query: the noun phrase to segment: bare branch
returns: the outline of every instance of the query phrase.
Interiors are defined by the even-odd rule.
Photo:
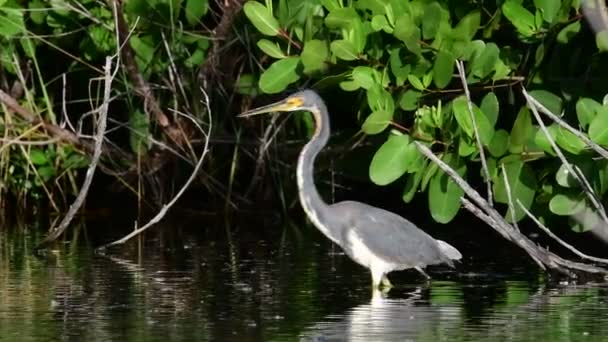
[[[95,137],[95,144],[89,167],[87,170],[84,182],[76,198],[61,222],[57,227],[51,228],[49,235],[35,248],[40,249],[59,238],[65,231],[80,208],[85,200],[101,155],[103,142],[107,124],[107,115],[109,107],[111,91],[111,85],[113,80],[113,76],[111,71],[112,61],[112,57],[106,57],[104,69],[104,88],[103,101],[99,109],[99,113],[97,123],[97,131]]]

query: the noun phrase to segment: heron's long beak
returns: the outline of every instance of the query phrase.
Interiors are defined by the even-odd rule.
[[[293,109],[294,105],[285,100],[283,100],[278,102],[264,106],[256,108],[250,110],[237,115],[237,117],[247,117],[260,114],[272,112],[278,112],[289,111]]]

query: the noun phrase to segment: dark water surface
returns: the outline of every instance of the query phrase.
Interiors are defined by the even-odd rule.
[[[455,271],[439,267],[429,270],[433,280],[427,283],[415,271],[390,274],[396,288],[385,298],[373,298],[370,288],[370,276],[366,270],[356,265],[324,239],[316,234],[302,235],[292,228],[280,229],[274,234],[263,238],[237,230],[213,229],[214,233],[200,236],[156,237],[139,244],[135,242],[105,255],[97,255],[84,246],[55,250],[42,257],[34,257],[30,249],[40,237],[23,230],[0,234],[0,341],[505,341],[608,341],[608,284],[600,283],[569,285],[546,281],[524,257],[511,258],[499,253],[492,258],[466,259]]]

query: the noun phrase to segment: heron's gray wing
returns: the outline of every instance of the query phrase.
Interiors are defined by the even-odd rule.
[[[451,261],[441,250],[437,241],[429,235],[404,218],[391,212],[362,203],[351,201],[335,203],[331,208],[335,215],[344,227],[343,232],[354,231],[371,252],[385,261],[412,267],[443,263],[453,266]]]

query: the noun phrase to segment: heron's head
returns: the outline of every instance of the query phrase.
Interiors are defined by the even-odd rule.
[[[312,111],[319,108],[319,105],[322,101],[320,97],[312,90],[304,90],[293,94],[282,100],[268,105],[249,110],[238,115],[238,117],[245,117],[272,112],[287,112],[303,110]]]

